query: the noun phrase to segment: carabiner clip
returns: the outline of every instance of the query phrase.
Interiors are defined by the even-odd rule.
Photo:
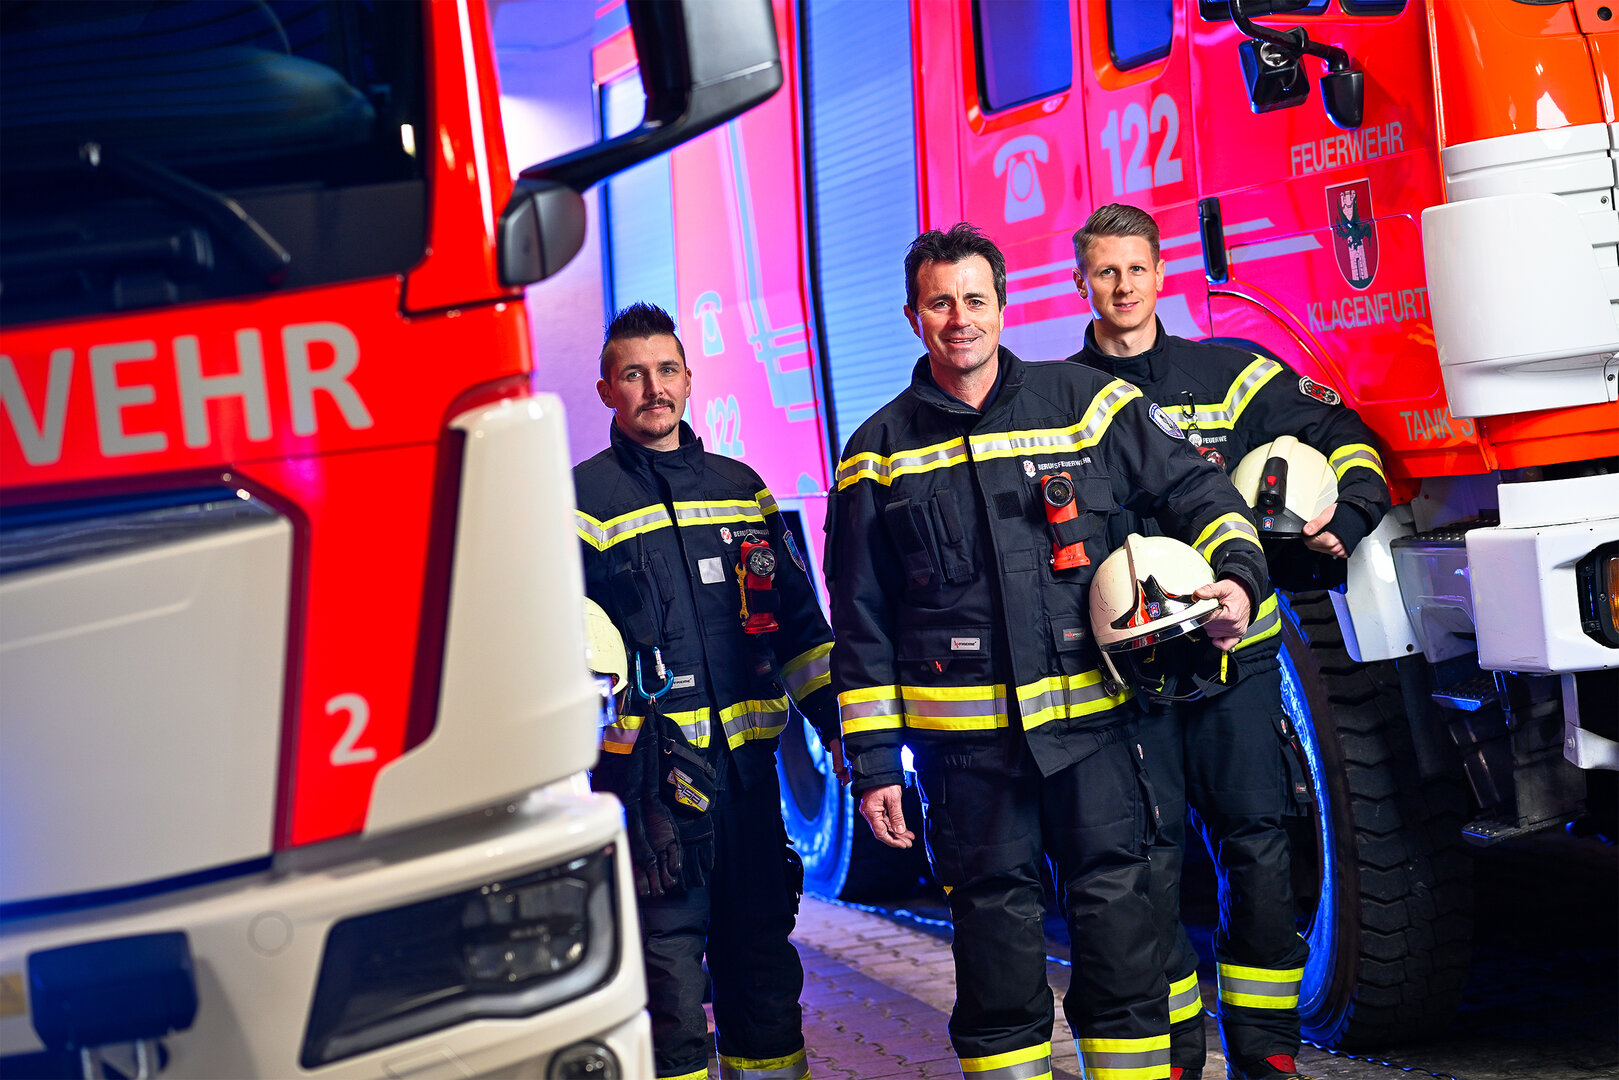
[[[636,650],[635,666],[636,688],[647,701],[654,702],[671,688],[673,681],[672,673],[668,672],[662,663],[660,650],[654,648],[654,659],[657,670],[662,673],[663,683],[656,691],[649,692],[645,687],[642,672],[642,656],[640,651]]]

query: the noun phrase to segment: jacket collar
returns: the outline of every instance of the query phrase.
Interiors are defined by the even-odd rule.
[[[625,435],[614,422],[610,422],[610,444],[623,467],[628,471],[634,472],[655,470],[661,472],[682,468],[695,470],[700,467],[704,451],[702,441],[683,419],[679,424],[679,444],[674,450],[658,451],[642,446]]]
[[[928,356],[923,354],[913,369],[912,381],[908,392],[920,402],[958,417],[973,418],[997,414],[1012,401],[1025,381],[1026,370],[1024,362],[1003,345],[998,350],[998,365],[997,388],[993,392],[993,398],[985,410],[977,410],[940,388],[933,378]]]
[[[1069,358],[1132,382],[1157,382],[1167,373],[1168,363],[1164,355],[1164,348],[1168,338],[1161,321],[1155,317],[1156,333],[1153,345],[1142,352],[1126,357],[1118,357],[1105,353],[1097,347],[1094,332],[1094,321],[1087,325],[1083,349]]]

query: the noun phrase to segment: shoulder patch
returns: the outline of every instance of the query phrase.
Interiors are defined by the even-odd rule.
[[[1331,387],[1313,380],[1307,376],[1301,376],[1299,380],[1299,389],[1302,394],[1328,405],[1337,405],[1341,403],[1342,399],[1339,393]]]
[[[1157,404],[1153,403],[1149,408],[1149,414],[1154,424],[1171,437],[1184,440],[1184,435],[1176,421]]]

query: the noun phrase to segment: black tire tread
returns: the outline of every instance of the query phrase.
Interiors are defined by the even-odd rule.
[[[1339,738],[1353,830],[1353,873],[1346,878],[1359,882],[1343,902],[1354,906],[1353,955],[1348,999],[1303,1020],[1306,1036],[1334,1048],[1357,1050],[1379,1048],[1429,1034],[1448,1023],[1459,1004],[1470,960],[1472,925],[1472,864],[1460,836],[1471,802],[1460,777],[1422,778],[1417,771],[1397,676],[1392,663],[1358,664],[1350,660],[1331,603],[1323,592],[1289,598],[1310,645],[1308,662],[1314,663],[1332,710],[1331,726],[1317,721],[1317,739]]]

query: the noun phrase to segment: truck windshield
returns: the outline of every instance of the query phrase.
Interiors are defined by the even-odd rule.
[[[0,320],[6,324],[130,310],[404,272],[423,255],[426,215],[423,14],[418,3],[395,0],[7,0],[0,8]]]

